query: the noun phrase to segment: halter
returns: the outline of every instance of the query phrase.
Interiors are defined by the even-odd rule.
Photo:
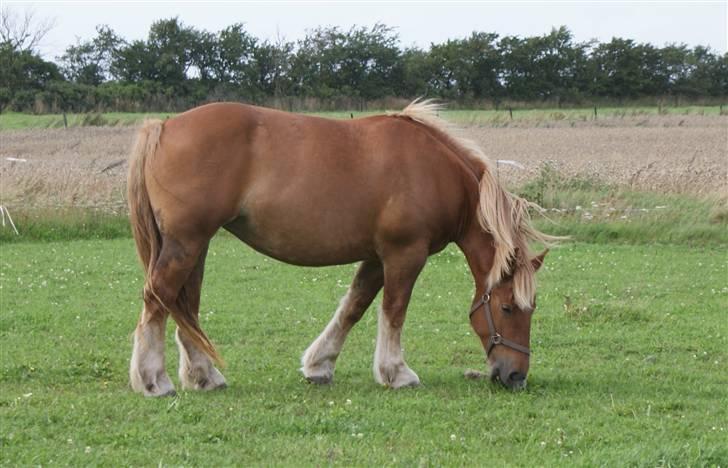
[[[488,326],[488,331],[489,335],[488,339],[488,343],[486,351],[486,356],[488,356],[495,345],[502,345],[510,348],[530,356],[530,349],[517,343],[505,338],[496,331],[491,312],[490,301],[490,293],[486,292],[476,304],[472,308],[470,312],[470,317],[482,305],[484,306],[485,316]]]

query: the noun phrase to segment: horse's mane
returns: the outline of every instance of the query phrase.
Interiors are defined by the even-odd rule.
[[[479,201],[477,213],[477,219],[482,228],[492,236],[495,250],[493,265],[487,277],[487,288],[492,288],[508,275],[513,275],[513,293],[516,304],[522,308],[532,307],[535,294],[535,272],[531,260],[529,242],[539,242],[549,246],[561,238],[539,232],[532,224],[528,209],[537,205],[507,191],[495,176],[494,164],[473,141],[455,135],[451,124],[438,117],[437,112],[443,109],[442,105],[429,100],[422,101],[418,99],[409,104],[404,110],[389,115],[407,117],[428,127],[445,143],[456,150],[459,155],[483,166],[483,172],[480,181]]]

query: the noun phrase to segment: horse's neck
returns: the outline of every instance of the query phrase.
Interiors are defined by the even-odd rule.
[[[476,290],[476,295],[482,295],[485,291],[487,281],[487,277],[493,265],[493,261],[495,250],[493,246],[493,240],[491,235],[483,231],[477,222],[473,220],[465,231],[463,236],[457,241],[457,244],[465,256],[475,282]]]

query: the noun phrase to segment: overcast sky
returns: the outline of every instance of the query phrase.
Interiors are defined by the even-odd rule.
[[[579,42],[594,38],[603,42],[617,36],[661,46],[667,43],[685,43],[689,45],[706,45],[723,54],[727,48],[728,1],[592,1],[450,2],[396,2],[374,1],[348,2],[268,1],[264,2],[222,1],[215,2],[81,1],[3,1],[5,5],[21,13],[27,9],[34,11],[37,18],[55,18],[56,25],[47,36],[40,50],[46,59],[53,59],[78,38],[85,40],[95,37],[95,25],[106,24],[127,40],[146,38],[150,26],[155,20],[177,16],[187,25],[215,32],[235,22],[243,22],[250,33],[261,39],[275,39],[278,34],[287,40],[296,40],[304,36],[306,30],[321,25],[336,25],[347,29],[353,25],[371,25],[380,22],[396,28],[403,46],[414,45],[425,48],[430,44],[467,36],[473,31],[495,32],[501,35],[537,35],[549,32],[551,28],[566,24]]]

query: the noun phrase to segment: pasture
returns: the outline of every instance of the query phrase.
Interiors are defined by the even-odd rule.
[[[332,387],[308,385],[297,371],[299,355],[324,326],[352,276],[353,266],[321,269],[294,268],[256,254],[228,235],[220,235],[212,242],[201,309],[202,323],[226,358],[229,389],[209,395],[182,391],[176,398],[144,399],[128,390],[127,371],[131,334],[138,316],[141,278],[131,240],[24,243],[3,246],[2,273],[2,461],[11,465],[88,464],[122,465],[371,465],[375,464],[430,465],[480,464],[517,465],[574,463],[580,465],[723,466],[727,459],[728,345],[726,266],[725,249],[666,246],[566,245],[551,253],[542,272],[532,339],[534,355],[527,391],[513,394],[483,380],[465,380],[463,371],[470,368],[484,370],[483,351],[466,322],[472,284],[461,254],[453,247],[431,259],[417,285],[403,335],[406,358],[422,379],[423,387],[393,392],[375,384],[370,373],[377,318],[371,309],[353,332],[342,353]],[[168,368],[174,376],[177,356],[169,333]]]
[[[532,329],[532,357],[527,390],[513,394],[485,380],[466,380],[466,369],[485,370],[483,350],[467,322],[473,284],[462,254],[452,246],[431,259],[416,285],[403,335],[405,358],[422,380],[421,388],[392,391],[375,384],[371,371],[379,297],[349,337],[338,362],[333,386],[308,385],[298,371],[301,353],[326,325],[353,275],[354,265],[319,269],[290,267],[255,253],[228,234],[219,234],[211,244],[201,308],[201,323],[226,359],[227,390],[208,394],[181,392],[175,398],[145,399],[129,390],[127,375],[132,333],[140,312],[142,276],[128,228],[123,194],[126,156],[133,132],[140,115],[126,115],[111,127],[45,128],[59,126],[34,116],[0,115],[1,204],[8,207],[22,235],[0,229],[0,463],[4,465],[377,465],[552,465],[726,466],[728,462],[728,323],[724,317],[728,306],[728,211],[725,177],[725,118],[715,107],[668,114],[620,109],[596,121],[564,110],[511,120],[461,110],[447,114],[494,159],[512,159],[525,167],[499,166],[499,178],[515,191],[541,204],[555,224],[540,219],[538,227],[554,234],[571,234],[575,240],[551,251],[539,276],[538,306]],[[171,324],[168,329],[167,369],[176,383],[177,356]]]
[[[715,114],[701,116],[696,112],[690,115],[646,115],[606,118],[597,121],[567,120],[520,121],[506,127],[499,124],[479,125],[459,125],[461,133],[477,142],[491,158],[516,161],[522,168],[504,164],[498,166],[498,177],[507,187],[548,208],[547,216],[560,224],[555,227],[540,226],[546,230],[572,234],[580,241],[688,243],[692,245],[728,243],[725,167],[725,130],[728,117]],[[0,229],[0,240],[11,242],[36,239],[109,238],[128,235],[125,194],[126,159],[134,134],[133,126],[0,130],[0,177],[0,198],[21,229],[18,237],[9,229]]]
[[[547,123],[563,121],[570,122],[575,121],[584,122],[602,119],[619,119],[656,116],[721,116],[727,111],[721,106],[641,106],[625,107],[599,106],[595,117],[593,107],[578,109],[510,109],[506,107],[498,110],[448,110],[444,112],[447,119],[461,125],[489,125],[506,126],[520,123],[549,125]],[[175,114],[170,112],[148,113],[114,112],[104,113],[67,113],[65,122],[62,114],[48,114],[36,115],[12,112],[0,113],[0,130],[12,130],[32,128],[51,128],[97,126],[131,126],[139,124],[146,118],[165,118]],[[362,111],[344,111],[318,112],[313,114],[324,117],[344,119],[379,114],[381,110]]]

